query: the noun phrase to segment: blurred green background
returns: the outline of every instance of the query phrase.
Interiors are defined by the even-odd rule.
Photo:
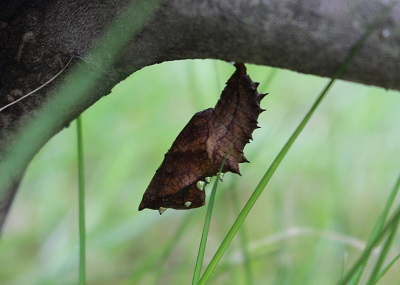
[[[372,87],[338,81],[286,157],[247,219],[243,229],[247,238],[251,270],[256,284],[334,284],[360,253],[400,171],[400,93]],[[185,211],[168,210],[161,217],[157,211],[136,211],[143,193],[174,139],[194,113],[215,105],[226,81],[235,69],[227,63],[209,60],[170,62],[144,68],[116,86],[111,94],[105,97],[83,114],[86,189],[87,241],[87,268],[88,284],[190,284],[196,259],[206,207]],[[78,284],[77,169],[76,128],[74,123],[50,140],[31,162],[15,200],[0,241],[0,284]],[[268,110],[259,116],[260,128],[254,132],[254,139],[244,150],[251,163],[241,165],[242,177],[229,173],[219,185],[205,260],[207,264],[244,204],[276,155],[300,121],[328,79],[248,64],[248,72],[252,79],[261,83],[259,92],[270,92],[261,105]],[[241,239],[237,236],[214,274],[212,284],[246,284]],[[400,284],[399,261],[378,284]],[[400,252],[400,237],[397,236],[388,258],[392,258]]]

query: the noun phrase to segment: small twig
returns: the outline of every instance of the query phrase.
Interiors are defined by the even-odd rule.
[[[15,104],[38,91],[50,83],[62,74],[71,62],[72,60],[75,56],[72,56],[65,66],[55,75],[50,79],[46,82],[37,88],[18,99],[0,108],[0,112],[11,106]]]

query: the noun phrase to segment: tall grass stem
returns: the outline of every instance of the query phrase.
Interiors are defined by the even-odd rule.
[[[85,213],[85,191],[84,168],[84,159],[83,142],[82,119],[79,115],[76,121],[77,131],[77,141],[78,163],[78,196],[79,236],[79,285],[86,285],[86,236]]]
[[[216,177],[210,196],[208,203],[207,211],[203,228],[199,249],[194,271],[192,283],[193,285],[197,285],[199,281],[203,262],[204,258],[208,234],[210,226],[213,209],[215,198],[217,187],[218,187],[219,177],[221,177],[222,170],[226,162],[228,156],[231,150],[233,145],[231,144],[228,149],[228,151],[225,156],[221,165],[217,176]]]
[[[208,281],[223,255],[252,208],[263,191],[265,187],[287,153],[306,125],[317,108],[325,97],[331,87],[338,77],[342,75],[346,68],[356,55],[372,32],[373,32],[381,21],[386,17],[392,6],[385,8],[373,22],[363,35],[349,52],[343,62],[338,68],[330,80],[321,92],[310,109],[292,135],[283,147],[263,177],[229,231],[209,264],[200,280],[199,284],[204,285]]]

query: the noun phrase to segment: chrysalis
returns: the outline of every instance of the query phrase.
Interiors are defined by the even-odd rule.
[[[240,174],[239,163],[248,162],[243,153],[244,146],[252,139],[252,132],[258,127],[257,120],[260,113],[264,111],[260,106],[260,102],[266,94],[258,94],[257,89],[258,83],[252,81],[246,73],[246,67],[241,63],[235,64],[236,70],[227,83],[215,107],[196,113],[180,133],[165,156],[164,160],[156,172],[143,196],[138,210],[142,210],[146,208],[159,210],[160,214],[168,208],[179,209],[190,209],[200,207],[205,204],[205,193],[204,189],[211,177],[217,174],[230,145],[233,145],[221,173],[231,172]]]

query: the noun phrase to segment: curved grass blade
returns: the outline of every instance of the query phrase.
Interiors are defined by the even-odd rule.
[[[198,253],[194,272],[193,276],[192,283],[194,285],[198,284],[200,277],[205,251],[206,245],[209,229],[211,223],[211,219],[215,198],[217,186],[219,181],[218,177],[221,177],[221,173],[231,149],[232,151],[233,144],[231,143],[221,165],[216,179],[215,179],[208,203],[207,211],[206,215],[201,239]]]
[[[393,188],[382,213],[375,226],[371,235],[372,237],[377,235],[382,229],[389,213],[390,209],[392,206],[396,196],[400,188],[400,174]],[[388,250],[390,246],[391,241],[396,233],[399,221],[397,221],[395,226],[393,227],[389,237],[388,238],[383,249],[372,274],[371,275],[370,279],[372,279],[372,276],[377,276],[380,268]],[[357,279],[359,280],[361,276],[362,272],[365,267],[366,260],[365,263],[361,266],[361,270],[359,270],[359,275]],[[370,283],[373,284],[375,283]]]
[[[379,281],[381,277],[383,277],[386,273],[397,260],[399,260],[400,256],[400,254],[398,254],[382,271],[377,274],[375,281],[375,285]]]
[[[367,247],[379,234],[382,230],[389,214],[389,212],[392,206],[396,196],[400,188],[400,174],[395,184],[392,189],[391,193],[388,198],[385,206],[383,211],[380,216],[376,222],[367,242]],[[353,284],[357,284],[359,283],[366,264],[368,259],[367,257],[360,265],[357,269],[350,269],[350,271],[355,271],[351,274],[353,275],[352,280]],[[344,278],[343,276],[342,279]]]
[[[378,275],[383,263],[384,262],[388,252],[389,252],[391,246],[394,238],[397,232],[397,230],[399,222],[399,218],[397,218],[395,222],[393,224],[391,228],[391,232],[389,234],[381,252],[367,284],[368,285],[376,284]]]
[[[379,242],[389,230],[390,230],[400,217],[400,207],[398,207],[395,212],[395,213],[385,226],[380,233],[372,239],[370,244],[366,246],[366,247],[359,259],[357,260],[353,266],[345,276],[339,281],[338,285],[343,285],[348,284],[349,281],[351,285],[352,284],[356,284],[352,279],[355,273],[360,270],[360,266],[367,260],[373,249]]]
[[[366,264],[369,256],[373,248],[377,243],[386,231],[387,225],[385,229],[385,220],[386,222],[391,207],[397,194],[400,189],[400,175],[399,175],[395,184],[387,201],[384,209],[381,215],[378,219],[373,229],[365,249],[363,253],[358,260],[348,272],[349,273],[345,274],[339,282],[339,284],[346,284],[351,280],[351,284],[358,284]],[[395,214],[393,223],[397,223]],[[390,225],[390,223],[387,224]]]
[[[391,6],[384,9],[374,21],[372,24],[355,45],[349,52],[343,62],[336,71],[331,79],[319,95],[310,109],[292,135],[276,157],[251,196],[224,239],[201,278],[199,284],[203,285],[207,282],[238,230],[263,191],[265,187],[276,170],[292,145],[304,128],[317,108],[325,97],[334,82],[342,75],[346,68],[353,59],[364,44],[367,39],[376,28],[381,21],[386,17],[392,6]]]

